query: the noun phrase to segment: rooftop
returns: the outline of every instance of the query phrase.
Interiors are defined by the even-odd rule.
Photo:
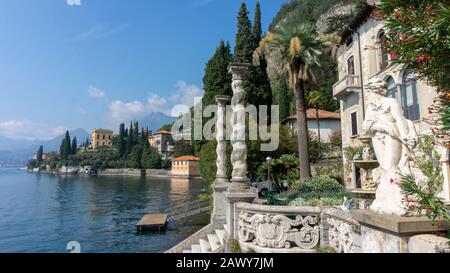
[[[200,159],[200,158],[193,156],[183,156],[179,157],[171,160],[176,161],[199,161]]]
[[[174,133],[170,131],[161,130],[163,131],[160,131],[152,135],[171,135]]]
[[[333,119],[340,120],[341,116],[340,117],[340,113],[326,111],[324,110],[319,110],[321,109],[318,110],[319,114],[319,119]],[[312,119],[316,119],[316,109],[307,109],[307,119],[314,120]],[[288,120],[296,120],[298,116],[294,115],[292,116],[290,116],[283,120],[282,123],[286,122]]]
[[[112,135],[113,131],[112,130],[106,129],[94,129],[93,132],[104,133],[111,133]]]

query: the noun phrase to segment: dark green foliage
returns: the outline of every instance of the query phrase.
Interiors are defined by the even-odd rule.
[[[291,103],[294,99],[294,96],[292,91],[288,86],[284,77],[278,77],[275,83],[274,90],[275,95],[276,93],[276,102],[279,105],[280,121],[284,120],[286,118],[291,115]]]
[[[144,147],[143,151],[142,152],[141,164],[143,169],[161,169],[162,167],[162,161],[161,157],[158,152],[154,148],[148,147]]]
[[[176,142],[174,146],[174,151],[173,156],[174,158],[186,155],[195,155],[193,146],[187,141],[183,140]]]
[[[65,136],[62,141],[60,147],[60,155],[62,159],[67,159],[72,153],[71,141],[70,136],[68,131],[66,131]]]
[[[76,154],[76,153],[78,149],[78,145],[76,135],[72,140],[71,150],[71,154]]]
[[[36,160],[35,167],[39,167],[40,166],[42,162],[43,152],[43,146],[41,145],[38,149],[36,155]]]
[[[200,169],[201,175],[204,181],[211,183],[214,181],[217,169],[216,164],[216,148],[217,146],[216,141],[211,141],[206,144],[202,146],[200,153]],[[231,176],[232,166],[229,159],[227,162],[227,172],[228,176]],[[229,142],[227,145],[227,158],[230,159],[232,149]]]
[[[267,73],[267,62],[265,58],[261,58],[258,66],[254,66],[249,69],[248,74],[247,80],[244,81],[244,88],[246,91],[246,100],[245,98],[247,104],[255,105],[257,108],[261,105],[267,105],[269,111],[272,104],[272,92],[270,82]],[[270,113],[268,113],[268,114],[270,118]]]
[[[259,41],[261,40],[262,34],[261,14],[261,9],[259,1],[256,4],[254,20],[253,21],[253,32],[252,32],[254,43],[255,41],[255,50],[258,45]]]
[[[328,27],[326,31],[328,33],[336,33],[338,34],[342,32],[354,18],[355,14],[353,12],[349,14],[339,14],[335,16],[330,17],[327,19],[327,23]]]
[[[248,16],[248,11],[245,3],[242,3],[240,9],[238,17],[238,22],[236,38],[235,42],[234,57],[234,61],[244,63],[250,63],[252,59],[254,49],[256,48],[254,39],[252,33],[252,28],[251,23]]]
[[[126,152],[126,149],[127,143],[125,139],[126,138],[125,131],[125,127],[124,123],[121,123],[119,129],[119,135],[118,144],[119,154],[120,158],[123,158]]]
[[[138,169],[142,168],[141,167],[141,159],[143,148],[139,145],[135,145],[132,149],[130,153],[127,158],[127,163],[128,167]]]
[[[232,57],[229,44],[225,45],[224,41],[221,41],[213,56],[211,58],[206,65],[203,80],[205,94],[202,100],[203,107],[210,105],[216,105],[215,96],[220,95],[225,95],[232,96],[231,80],[232,80],[231,76],[228,72],[228,66],[232,61]]]

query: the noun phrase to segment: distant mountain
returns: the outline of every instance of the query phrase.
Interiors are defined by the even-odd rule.
[[[66,134],[61,135],[49,140],[35,140],[15,139],[11,139],[4,137],[0,137],[0,166],[10,165],[17,166],[24,166],[28,160],[32,158],[35,152],[36,152],[40,145],[43,145],[45,153],[54,151],[58,153],[61,142],[65,135]],[[87,139],[91,140],[91,135],[83,129],[77,129],[75,130],[69,131],[70,137],[73,139],[76,135],[79,145]]]
[[[162,113],[158,112],[154,112],[138,120],[139,124],[139,126],[145,128],[148,126],[149,130],[151,130],[154,132],[158,131],[163,125],[169,124],[173,123],[176,119],[176,118],[168,116]]]

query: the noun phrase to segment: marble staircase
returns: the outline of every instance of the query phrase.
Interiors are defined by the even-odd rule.
[[[226,233],[224,229],[216,229],[215,228],[214,233],[210,233],[205,236],[205,237],[198,240],[198,243],[192,244],[189,249],[183,250],[183,253],[222,253],[224,250],[224,241],[225,235]]]

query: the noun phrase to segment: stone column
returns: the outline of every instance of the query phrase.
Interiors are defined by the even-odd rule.
[[[211,223],[218,226],[225,224],[226,208],[226,200],[224,194],[228,187],[229,181],[227,175],[227,163],[225,130],[225,126],[226,106],[230,99],[230,96],[216,96],[216,101],[218,106],[216,128],[216,134],[217,146],[216,151],[217,157],[216,162],[217,170],[216,174],[216,178],[213,185],[214,193],[214,208],[213,213],[211,219]]]
[[[247,165],[246,161],[247,157],[247,148],[245,140],[245,107],[244,105],[245,91],[243,87],[243,82],[245,73],[251,64],[233,63],[229,67],[229,71],[232,75],[232,87],[233,91],[232,106],[233,113],[232,116],[232,129],[231,142],[233,149],[231,157],[231,161],[233,168],[231,183],[225,195],[227,201],[226,222],[229,239],[237,239],[237,225],[238,217],[235,210],[235,203],[242,202],[251,203],[256,199],[257,195],[256,191],[250,188],[250,182],[247,176]]]

